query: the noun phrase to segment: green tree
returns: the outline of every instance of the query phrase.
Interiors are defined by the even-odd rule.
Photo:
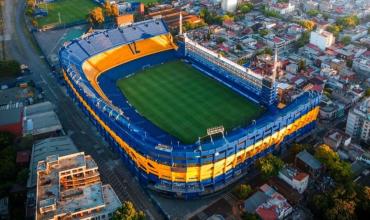
[[[4,180],[8,180],[6,181],[13,180],[14,180],[16,176],[16,165],[15,161],[16,157],[16,153],[12,147],[11,146],[7,146],[0,151],[0,175],[3,181]]]
[[[351,165],[349,163],[341,161],[337,153],[332,150],[328,145],[323,144],[316,148],[315,153],[315,157],[321,162],[325,165],[329,173],[334,179],[337,182],[342,182],[340,183],[351,181],[352,175]]]
[[[303,32],[302,36],[297,40],[296,46],[299,48],[305,46],[308,42],[309,44],[310,32],[308,31],[304,32]]]
[[[339,41],[345,45],[349,45],[351,42],[351,37],[350,36],[346,36],[344,37]]]
[[[250,195],[252,193],[252,189],[250,185],[244,184],[242,184],[234,188],[233,193],[238,199],[243,200],[247,199]]]
[[[269,155],[265,157],[258,160],[257,163],[257,167],[261,173],[264,178],[267,179],[272,176],[276,176],[281,169],[284,165],[284,162],[279,158],[271,154],[269,154]]]
[[[14,77],[18,76],[21,72],[20,66],[19,62],[18,62],[14,60],[6,60],[4,61],[0,61],[0,78],[3,77]]]
[[[367,88],[365,94],[366,97],[370,97],[370,88]]]
[[[267,35],[268,33],[269,35],[269,31],[266,29],[261,29],[263,30],[259,30],[258,32],[261,37],[263,37]]]
[[[327,31],[331,32],[335,37],[338,37],[340,32],[342,31],[342,27],[338,25],[330,25],[327,29]]]
[[[5,131],[0,131],[0,150],[6,147],[11,145],[14,141],[15,137],[12,133]]]
[[[299,59],[298,66],[298,70],[301,71],[305,71],[307,69],[306,66],[305,60],[301,59],[300,61]]]
[[[130,201],[125,201],[122,206],[115,211],[113,215],[113,220],[143,220],[146,218],[144,213],[141,211],[138,212]]]
[[[251,12],[249,11],[253,10],[253,4],[252,4],[248,2],[243,4],[242,3],[239,7],[239,11],[240,9],[241,13],[245,14]]]
[[[359,18],[355,15],[350,15],[348,16],[347,16],[337,19],[336,23],[341,26],[345,28],[352,28],[357,26],[360,22]]]
[[[257,215],[259,214],[253,213],[243,212],[241,215],[241,219],[244,220],[258,220],[261,218]]]
[[[310,10],[306,12],[307,14],[308,15],[312,17],[313,17],[317,16],[320,12],[317,10],[313,10],[315,9],[311,10]]]
[[[290,148],[289,151],[291,154],[295,156],[295,155],[304,150],[307,150],[309,147],[309,145],[305,144],[294,143]]]
[[[105,19],[104,20],[104,16],[102,8],[98,7],[96,7],[90,11],[89,18],[89,22],[92,24],[97,24],[99,25],[103,23]]]
[[[27,181],[29,173],[29,170],[26,168],[25,168],[21,170],[17,173],[16,182],[20,184],[25,185]]]

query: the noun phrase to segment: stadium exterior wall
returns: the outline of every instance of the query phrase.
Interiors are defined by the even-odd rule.
[[[79,58],[73,58],[68,46],[60,51],[61,65],[64,71],[64,78],[67,83],[68,93],[97,128],[101,134],[114,148],[121,156],[126,165],[137,175],[142,183],[163,193],[182,198],[193,198],[208,194],[222,189],[240,177],[253,163],[257,159],[274,151],[287,142],[310,131],[315,127],[315,123],[319,110],[318,106],[320,99],[320,95],[315,93],[306,93],[283,109],[272,109],[262,117],[258,119],[252,124],[229,134],[225,138],[201,144],[171,146],[163,145],[153,138],[146,135],[145,131],[140,128],[130,124],[129,120],[123,115],[119,109],[104,101],[84,77],[82,63],[93,54]],[[161,56],[162,52],[150,56]],[[130,62],[140,61],[140,57]]]

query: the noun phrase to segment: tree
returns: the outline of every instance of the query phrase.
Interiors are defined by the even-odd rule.
[[[300,152],[304,150],[307,150],[309,147],[310,146],[306,144],[302,144],[294,143],[290,148],[289,150],[292,155],[294,156]]]
[[[28,178],[29,170],[26,168],[25,168],[21,170],[17,173],[16,182],[23,185],[24,184],[26,184]]]
[[[34,8],[35,6],[35,2],[37,1],[33,0],[27,0],[26,4],[28,8],[29,7],[30,7]]]
[[[239,7],[239,11],[240,9],[241,13],[245,14],[251,12],[249,11],[253,10],[253,4],[252,4],[248,2],[243,4],[242,3]]]
[[[239,44],[237,44],[236,47],[237,50],[243,50],[243,47]]]
[[[107,17],[113,16],[112,15],[112,6],[109,0],[106,0],[104,3],[104,10]]]
[[[304,32],[303,32],[302,36],[297,40],[296,46],[299,48],[305,46],[309,41],[310,36],[310,32],[308,31]]]
[[[3,77],[13,77],[18,76],[21,72],[20,65],[17,61],[13,60],[7,60],[3,61],[0,61],[0,78]]]
[[[328,145],[323,144],[316,148],[315,152],[315,156],[318,160],[324,164],[328,170],[329,174],[333,177],[336,182],[344,183],[345,182],[350,182],[352,177],[352,173],[351,166],[349,163],[341,161],[337,153],[332,150]]]
[[[314,29],[315,25],[316,24],[312,21],[310,20],[302,20],[298,22],[300,25],[310,31],[312,31]]]
[[[15,137],[12,133],[4,131],[0,131],[0,150],[6,147],[11,145],[14,141]]]
[[[125,201],[122,206],[115,211],[113,215],[113,220],[144,220],[145,218],[145,214],[141,211],[137,212],[133,205],[130,201]]]
[[[258,220],[261,218],[257,215],[259,214],[253,213],[243,212],[241,215],[241,219],[244,220]]]
[[[267,35],[268,33],[269,35],[269,31],[266,29],[261,29],[263,30],[259,30],[258,32],[261,37],[263,37]]]
[[[367,88],[366,93],[365,91],[365,96],[368,97],[370,97],[370,88]]]
[[[105,21],[102,8],[98,7],[96,7],[90,11],[89,18],[90,23],[95,24],[101,24]]]
[[[307,69],[306,66],[305,60],[301,59],[300,61],[299,59],[298,66],[298,70],[301,71],[303,70],[304,71]]]
[[[313,10],[315,9],[311,10],[310,10],[306,12],[309,16],[313,17],[317,16],[320,12],[317,10]]]
[[[243,200],[247,199],[252,192],[252,189],[250,185],[244,184],[242,184],[240,185],[235,188],[234,187],[233,193],[238,199]]]
[[[115,5],[112,5],[111,10],[112,8],[112,15],[115,17],[119,16],[119,9],[117,4],[113,4]]]
[[[345,28],[352,28],[357,26],[360,22],[359,18],[355,15],[350,15],[348,16],[347,16],[337,19],[336,23],[341,26]]]
[[[351,37],[349,36],[345,36],[339,41],[345,45],[349,45],[351,42]]]
[[[264,178],[266,179],[272,176],[276,176],[280,170],[284,165],[284,162],[279,158],[271,154],[269,154],[269,155],[265,157],[258,160],[257,163],[257,167],[261,173]]]
[[[33,27],[38,27],[38,21],[36,19],[32,19],[31,22]]]
[[[342,31],[342,27],[338,25],[330,25],[327,29],[327,31],[331,32],[335,37],[338,37],[339,33]]]

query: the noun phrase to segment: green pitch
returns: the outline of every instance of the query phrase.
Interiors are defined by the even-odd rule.
[[[132,105],[137,109],[140,114],[165,131],[181,140],[184,143],[194,143],[198,138],[206,135],[207,128],[223,125],[227,130],[249,123],[263,113],[263,108],[246,99],[220,83],[205,76],[190,65],[179,61],[173,61],[147,69],[129,77],[117,81],[118,86]]]
[[[37,6],[44,9],[48,11],[48,16],[39,18],[37,19],[39,27],[46,25],[53,24],[59,24],[59,12],[60,14],[62,24],[66,24],[82,20],[86,20],[90,10],[99,5],[92,0],[58,0],[48,3],[42,3]]]

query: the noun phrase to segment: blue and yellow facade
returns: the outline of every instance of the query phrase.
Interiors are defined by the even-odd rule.
[[[216,139],[212,142],[196,143],[189,145],[164,143],[153,137],[145,128],[135,125],[131,118],[127,116],[122,108],[117,107],[109,91],[115,91],[104,88],[105,84],[100,81],[101,76],[110,72],[114,72],[114,68],[129,69],[134,72],[135,68],[140,69],[144,63],[159,64],[178,55],[176,46],[172,41],[172,37],[162,21],[151,20],[135,24],[129,27],[96,34],[84,39],[77,40],[62,48],[59,54],[64,76],[68,89],[68,93],[97,128],[103,137],[115,148],[132,172],[138,176],[141,182],[154,189],[173,196],[185,198],[191,198],[205,195],[220,190],[239,177],[252,165],[255,160],[272,152],[287,141],[308,132],[315,127],[315,122],[319,113],[318,105],[321,97],[315,93],[305,93],[283,109],[272,108],[263,116],[250,125],[231,132],[223,138]]]

